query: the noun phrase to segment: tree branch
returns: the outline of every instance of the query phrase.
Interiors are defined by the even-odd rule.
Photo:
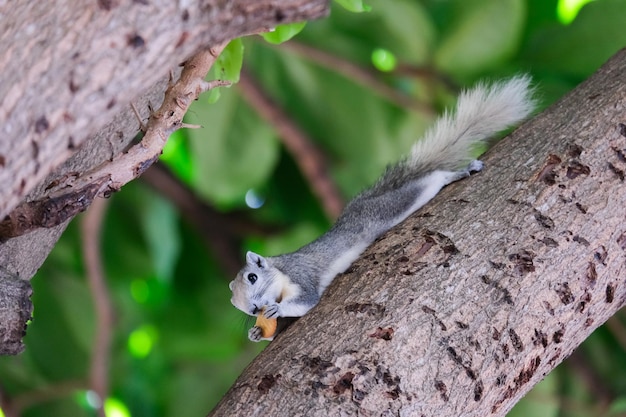
[[[109,380],[108,374],[109,368],[113,321],[113,313],[110,296],[106,285],[100,247],[101,229],[107,205],[107,201],[103,199],[96,199],[82,220],[81,228],[83,256],[91,295],[93,299],[96,319],[95,334],[92,351],[89,382],[91,389],[97,394],[101,403],[98,411],[99,417],[104,417],[103,403],[108,396]]]
[[[318,305],[276,338],[244,372],[210,415],[290,416],[304,413],[310,416],[347,415],[373,415],[504,416],[526,392],[569,355],[589,334],[626,304],[626,244],[626,226],[623,215],[626,201],[624,182],[626,139],[624,120],[626,105],[626,49],[618,53],[592,77],[559,102],[511,134],[484,157],[486,168],[480,174],[446,187],[431,203],[380,239],[345,273],[332,283]]]
[[[9,272],[4,266],[0,265],[0,355],[14,355],[20,353],[24,350],[24,345],[22,339],[26,332],[27,323],[31,319],[33,308],[31,300],[32,290],[30,283]]]
[[[185,126],[182,120],[191,103],[198,98],[200,94],[215,87],[228,84],[218,80],[208,82],[204,80],[212,66],[228,42],[224,42],[212,48],[203,50],[194,55],[185,65],[178,81],[167,88],[161,107],[150,115],[147,125],[142,127],[145,133],[140,143],[131,147],[128,151],[119,154],[88,172],[66,177],[64,181],[56,181],[45,188],[51,192],[44,199],[23,203],[10,213],[0,224],[0,239],[6,239],[24,234],[41,227],[54,227],[73,217],[87,208],[96,197],[107,197],[113,192],[117,191],[125,184],[138,177],[158,159],[169,136],[176,130]]]

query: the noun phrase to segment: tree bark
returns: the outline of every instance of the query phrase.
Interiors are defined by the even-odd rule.
[[[32,291],[28,281],[22,280],[10,273],[0,266],[0,355],[12,354],[23,349],[21,339],[25,335],[27,323],[31,318],[32,312],[32,305],[30,298]]]
[[[184,4],[163,0],[123,2],[118,0],[35,2],[24,0],[11,2],[3,12],[0,67],[3,77],[0,93],[3,100],[0,118],[4,140],[0,144],[0,182],[4,185],[0,191],[0,219],[14,207],[57,166],[73,154],[75,150],[143,92],[155,84],[200,47],[213,45],[248,34],[266,30],[279,24],[319,17],[327,11],[326,0],[245,0],[223,1],[195,0]]]
[[[150,104],[157,108],[168,85],[169,72],[179,73],[179,65],[200,49],[248,34],[261,32],[279,24],[318,18],[328,13],[328,0],[194,0],[182,3],[162,0],[122,2],[118,0],[36,2],[17,0],[0,7],[0,71],[3,75],[0,91],[2,102],[0,109],[0,219],[4,219],[19,203],[47,198],[55,188],[71,187],[72,180],[102,164],[106,164],[130,146],[139,129],[139,123],[129,104],[134,103],[144,121],[148,118]],[[28,282],[46,258],[68,222],[0,242],[0,264],[7,273],[0,275],[0,353],[13,354],[22,351],[21,334],[27,319],[15,321],[19,314],[6,314],[5,306],[21,305],[22,299],[11,298],[17,293],[1,288],[14,288],[14,279],[25,280],[18,285],[20,294],[30,294]]]
[[[381,238],[345,273],[332,283],[319,305],[277,337],[249,366],[210,415],[285,416],[434,416],[503,416],[527,392],[626,302],[626,188],[623,181],[626,169],[626,50],[621,51],[576,90],[512,133],[484,156],[485,171],[445,188],[435,200]]]

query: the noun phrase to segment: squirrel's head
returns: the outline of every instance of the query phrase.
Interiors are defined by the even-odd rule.
[[[247,314],[255,316],[259,314],[262,308],[269,305],[275,304],[281,301],[281,295],[283,288],[281,277],[284,275],[271,265],[271,261],[264,257],[255,253],[249,251],[246,255],[246,264],[239,272],[234,280],[230,282],[229,287],[233,294],[230,302],[237,308]]]

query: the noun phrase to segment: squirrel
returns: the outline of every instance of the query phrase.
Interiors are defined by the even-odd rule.
[[[374,185],[360,193],[348,203],[331,229],[320,237],[294,252],[267,258],[253,252],[246,253],[246,264],[229,284],[232,294],[231,303],[246,314],[257,316],[262,311],[266,318],[302,316],[317,304],[325,289],[337,275],[345,271],[373,241],[431,200],[445,186],[482,170],[483,162],[473,159],[472,152],[476,145],[484,142],[498,132],[521,122],[535,109],[529,75],[518,75],[507,80],[490,84],[480,83],[475,87],[460,94],[454,114],[445,112],[426,133],[423,138],[415,143],[407,156],[388,168]],[[248,336],[251,341],[269,340],[273,337],[264,338],[260,326],[255,326],[249,330]]]

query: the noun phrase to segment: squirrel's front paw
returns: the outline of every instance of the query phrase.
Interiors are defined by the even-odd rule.
[[[268,337],[264,337],[263,334],[263,330],[264,329],[259,326],[255,326],[248,330],[248,336],[249,340],[255,342],[259,342],[263,340],[272,341],[274,338],[275,333],[273,333]]]
[[[248,330],[248,336],[249,340],[254,342],[258,342],[262,340],[262,334],[263,332],[260,326],[255,326]]]
[[[280,309],[279,305],[277,304],[271,304],[273,305],[266,306],[263,312],[263,314],[266,318],[270,319],[279,317]]]

